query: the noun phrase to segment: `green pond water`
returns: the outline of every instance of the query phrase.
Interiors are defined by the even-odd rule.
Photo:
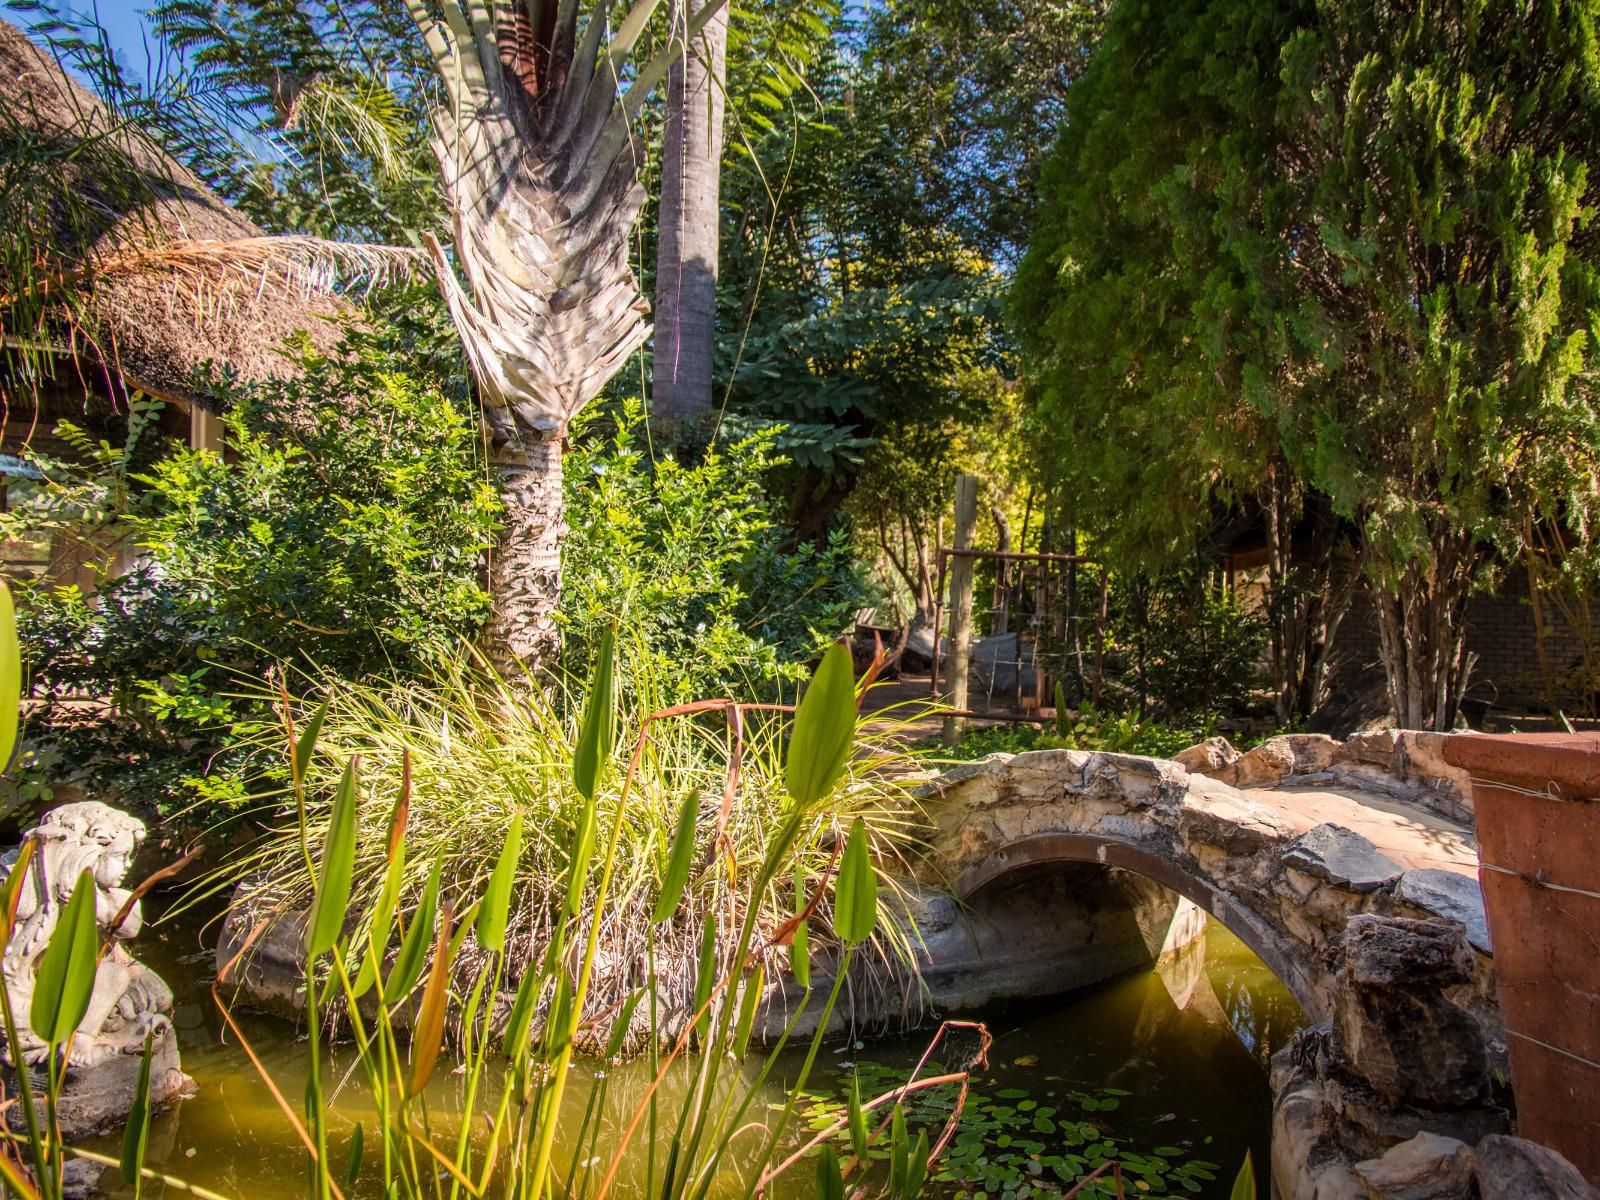
[[[1245,946],[1213,920],[1206,938],[1180,962],[1140,973],[1085,994],[1046,999],[980,1014],[994,1037],[989,1069],[977,1076],[963,1122],[928,1194],[943,1200],[1019,1200],[1060,1195],[1110,1152],[1139,1168],[1129,1175],[1129,1195],[1224,1196],[1247,1149],[1266,1164],[1270,1107],[1266,1061],[1305,1021],[1287,990]],[[241,1048],[225,1035],[208,990],[214,971],[211,953],[195,923],[149,927],[137,952],[173,985],[184,1068],[199,1085],[196,1096],[152,1125],[149,1166],[237,1199],[304,1195],[305,1156]],[[795,1125],[795,1147],[836,1113],[852,1072],[860,1074],[863,1095],[875,1095],[898,1083],[922,1055],[931,1030],[912,1036],[825,1044]],[[304,1093],[304,1043],[289,1023],[253,1015],[242,1019],[247,1035],[284,1095],[296,1103]],[[611,1068],[606,1083],[602,1141],[615,1137],[650,1078],[646,1063]],[[357,1121],[372,1121],[356,1073],[333,1099],[338,1157]],[[463,1079],[441,1069],[428,1094],[436,1136],[453,1130]],[[638,1138],[615,1195],[645,1196],[650,1139]],[[927,1093],[909,1114],[935,1137],[953,1096],[945,1091]],[[778,1197],[811,1196],[812,1167],[802,1163],[773,1194]],[[800,1057],[784,1058],[763,1100],[780,1105]],[[569,1086],[569,1121],[577,1127],[595,1067]],[[669,1079],[662,1110],[671,1112],[689,1077]],[[103,1180],[112,1196],[132,1195],[113,1170]],[[957,1037],[943,1060],[956,1063],[972,1044]],[[178,1197],[181,1191],[146,1185],[145,1196]],[[359,1181],[351,1199],[379,1194]],[[116,1156],[115,1138],[99,1147]],[[350,1060],[335,1065],[335,1081]]]

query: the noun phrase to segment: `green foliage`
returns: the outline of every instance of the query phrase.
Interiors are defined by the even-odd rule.
[[[1115,1114],[1129,1093],[1116,1087],[1092,1090],[1053,1086],[1046,1095],[1011,1086],[992,1091],[976,1086],[967,1098],[948,1150],[934,1163],[931,1184],[939,1194],[1003,1196],[1008,1193],[1053,1197],[1065,1194],[1097,1168],[1114,1159],[1120,1163],[1131,1195],[1192,1196],[1216,1181],[1222,1168],[1179,1146],[1146,1146],[1114,1128]],[[854,1152],[850,1113],[854,1094],[875,1095],[897,1086],[898,1071],[879,1062],[857,1061],[851,1079],[833,1091],[811,1093],[802,1114],[814,1131],[834,1130],[818,1160],[832,1153]],[[899,1126],[937,1135],[953,1114],[953,1096],[942,1090],[912,1093],[904,1102]],[[911,1166],[910,1138],[877,1140],[866,1153],[870,1179],[892,1178]],[[1086,1186],[1080,1197],[1113,1198],[1117,1193],[1109,1176]],[[928,1075],[940,1072],[937,1062],[928,1064]]]
[[[481,670],[455,664],[398,685],[343,683],[333,690],[306,782],[306,828],[312,846],[324,844],[334,823],[345,761],[359,754],[364,785],[357,807],[351,908],[386,937],[382,927],[396,911],[407,914],[405,947],[390,977],[412,986],[421,978],[429,944],[410,914],[450,906],[458,913],[492,888],[508,829],[520,817],[530,836],[524,839],[504,928],[505,951],[523,962],[552,924],[588,911],[610,833],[621,839],[608,909],[608,951],[627,963],[641,961],[648,943],[680,967],[663,966],[658,985],[663,1006],[691,999],[693,979],[672,972],[697,961],[704,915],[716,902],[716,873],[696,868],[709,826],[720,823],[724,845],[739,864],[759,861],[790,816],[800,824],[785,833],[787,861],[815,880],[826,879],[834,841],[864,816],[873,858],[890,861],[906,853],[915,813],[906,788],[885,775],[905,759],[892,733],[851,736],[854,720],[845,721],[847,759],[804,808],[794,804],[785,785],[785,723],[757,713],[746,714],[740,786],[725,818],[714,804],[725,784],[728,744],[724,729],[678,721],[653,726],[650,749],[623,804],[624,770],[601,770],[590,801],[572,778],[585,696],[521,697]],[[264,912],[285,911],[308,903],[312,894],[296,825],[283,825],[219,871],[218,882],[265,872],[256,896]],[[619,661],[617,742],[631,747],[645,712],[635,697],[660,692],[653,680],[626,677]],[[371,802],[372,789],[389,792],[407,771],[415,801],[409,806],[399,883],[392,886],[394,822],[388,805]],[[906,953],[902,926],[886,920],[877,925],[872,943],[887,962]],[[767,896],[765,920],[776,926],[796,910],[787,878]],[[253,735],[250,747],[264,756],[285,739],[285,730],[274,725]],[[681,893],[659,920],[665,885],[682,877]],[[254,801],[255,814],[268,819],[280,800],[271,793]],[[608,1003],[624,1000],[622,979],[607,978]],[[899,896],[885,885],[877,904],[896,912]],[[832,888],[818,910],[818,922],[832,922]],[[855,716],[846,655],[845,717]],[[729,928],[721,928],[717,962],[727,962]],[[635,677],[655,660],[643,657],[630,668]],[[353,978],[361,968],[358,956],[347,963]],[[684,818],[686,804],[700,820]]]
[[[665,1157],[660,1196],[680,1200],[699,1195],[731,1164],[724,1157],[734,1132],[752,1129],[750,1110],[782,1044],[753,1078],[727,1066],[746,1047],[774,938],[766,931],[791,902],[786,879],[832,860],[828,846],[845,820],[853,823],[832,914],[844,942],[833,948],[834,980],[786,1106],[763,1115],[765,1142],[738,1163],[739,1195],[759,1195],[788,1164],[786,1136],[857,951],[910,953],[874,930],[880,905],[872,856],[892,847],[904,820],[903,790],[883,778],[884,757],[855,738],[855,705],[845,658],[845,692],[820,677],[806,693],[817,698],[796,724],[834,730],[841,715],[860,754],[804,807],[791,803],[781,783],[783,742],[806,749],[818,740],[803,728],[787,739],[786,719],[747,720],[742,754],[681,716],[648,726],[614,704],[612,685],[600,679],[565,720],[538,694],[512,693],[494,677],[461,671],[425,688],[385,695],[350,684],[333,694],[319,726],[306,780],[270,843],[229,870],[266,873],[257,911],[284,912],[314,886],[316,845],[325,868],[318,899],[330,894],[327,863],[345,863],[346,820],[358,829],[354,902],[335,926],[313,917],[305,958],[309,1073],[305,1127],[313,1195],[328,1196],[335,1171],[348,1183],[360,1177],[359,1149],[336,1164],[330,1149],[322,1030],[335,1013],[355,1030],[354,1068],[377,1109],[383,1194],[399,1197],[434,1195],[439,1164],[480,1194],[492,1178],[516,1178],[531,1197],[574,1185],[604,1197],[629,1142],[642,1128],[675,1130],[669,1139],[643,1138],[652,1176]],[[634,1013],[643,1012],[665,1073],[684,1050],[689,1035],[673,1037],[660,1014],[688,1012],[702,1052],[682,1068],[696,1075],[676,1110],[658,1111],[658,1087],[647,1088],[618,1140],[609,1121],[557,1128],[580,1034],[613,1022],[608,1055],[635,1041]],[[668,791],[728,780],[729,808],[706,847],[720,847],[694,879],[683,918],[651,925],[649,898],[676,890],[657,870]],[[454,1153],[429,1139],[430,1158],[413,1152],[427,1101],[423,1092],[442,1052],[449,1011],[457,1012],[465,1086]],[[397,956],[389,958],[388,887],[374,894],[364,882],[407,860],[426,878],[420,897],[407,885],[408,928]],[[593,729],[622,728],[640,767],[625,774],[575,769],[580,746],[611,748]],[[397,816],[380,823],[352,803],[354,754],[383,791],[400,784]],[[927,1173],[928,1142],[896,1138],[900,1161],[889,1195],[911,1200]],[[492,810],[509,805],[540,834],[524,845],[514,832],[484,884],[485,851],[503,826]],[[452,935],[453,915],[495,908],[487,942]],[[422,989],[410,1034],[409,1069],[401,1057],[395,1014],[420,981]],[[522,973],[505,1027],[482,1001]],[[305,737],[288,718],[275,735],[291,764],[304,756]],[[597,1071],[587,1110],[605,1112],[606,1072]],[[574,853],[572,830],[594,829],[594,855]],[[326,931],[332,931],[331,976],[317,978]],[[360,1005],[369,974],[385,1003]],[[486,1142],[470,1135],[482,1116],[492,1133]],[[540,998],[549,997],[539,1029],[532,1024]],[[247,1037],[223,1006],[234,1035]],[[364,964],[353,984],[348,964]]]
[[[1449,726],[1463,684],[1462,603],[1518,551],[1530,522],[1564,521],[1584,553],[1600,506],[1600,413],[1593,400],[1591,330],[1600,311],[1600,243],[1588,214],[1600,183],[1589,167],[1600,136],[1594,4],[1572,3],[1531,22],[1516,3],[1435,3],[1396,15],[1376,3],[1273,4],[1260,0],[1141,1],[1117,6],[1090,69],[1069,94],[1069,122],[1046,174],[1045,209],[1014,295],[1039,379],[1043,424],[1085,525],[1152,563],[1185,557],[1222,506],[1249,496],[1271,466],[1284,465],[1360,531],[1366,574],[1378,590],[1391,696],[1402,724]]]
[[[104,543],[112,531],[138,555],[132,571],[103,581],[92,603],[74,589],[35,588],[20,617],[33,691],[48,700],[77,693],[112,699],[115,719],[86,728],[69,707],[47,704],[32,733],[58,742],[67,761],[136,802],[168,809],[199,800],[209,807],[238,798],[240,759],[229,747],[235,725],[256,721],[262,709],[233,695],[241,681],[281,663],[359,678],[381,673],[412,674],[474,633],[488,607],[477,564],[492,535],[498,501],[475,458],[474,426],[444,393],[401,369],[404,344],[362,333],[349,337],[342,359],[303,359],[303,376],[240,390],[226,419],[228,454],[172,448],[161,458],[153,434],[154,405],[136,405],[121,447],[66,429],[83,453],[80,464],[42,461],[43,481],[12,489],[7,535],[68,534]]]
[[[824,646],[849,630],[869,594],[843,536],[822,546],[791,545],[762,488],[762,477],[775,461],[770,432],[713,447],[689,467],[666,455],[652,461],[639,443],[643,432],[638,406],[629,403],[610,432],[580,430],[566,464],[568,537],[563,550],[563,595],[559,617],[564,633],[563,666],[576,677],[584,677],[604,631],[622,629],[620,654],[634,665],[633,678],[647,678],[660,690],[653,702],[666,705],[717,694],[764,695],[798,681],[805,664]]]
[[[1123,681],[1153,700],[1171,720],[1239,713],[1249,709],[1252,691],[1262,683],[1261,663],[1268,630],[1261,614],[1243,610],[1234,597],[1202,580],[1183,575],[1170,575],[1154,579],[1116,580],[1113,630],[1124,661]]]
[[[796,708],[794,725],[785,759],[785,788],[796,805],[804,810],[832,791],[851,753],[855,732],[856,702],[851,654],[841,643],[829,647],[812,681],[805,689]]]
[[[887,69],[837,43],[819,56],[808,77],[815,112],[752,142],[747,152],[760,169],[726,176],[724,204],[737,214],[737,229],[723,247],[718,372],[727,389],[722,427],[746,431],[775,423],[783,427],[776,447],[791,464],[776,476],[802,540],[820,539],[861,475],[877,440],[915,427],[981,423],[989,394],[966,384],[974,372],[1003,372],[1006,344],[999,322],[1001,284],[993,263],[963,238],[939,227],[933,210],[942,194],[918,173],[936,135],[911,115],[921,108],[895,93]]]

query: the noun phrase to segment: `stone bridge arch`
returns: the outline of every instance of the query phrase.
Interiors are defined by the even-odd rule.
[[[1291,991],[1314,1024],[1331,1017],[1339,970],[1338,946],[1350,919],[1363,914],[1462,919],[1479,962],[1486,1013],[1493,1012],[1487,937],[1476,880],[1433,868],[1403,869],[1354,831],[1328,823],[1306,831],[1270,803],[1161,759],[1097,752],[1047,750],[996,756],[955,770],[924,786],[921,793],[930,826],[932,872],[966,904],[1015,873],[1052,864],[1090,863],[1153,880],[1218,919],[1252,949]]]

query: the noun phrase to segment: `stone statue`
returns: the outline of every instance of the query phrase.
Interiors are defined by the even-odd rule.
[[[42,1063],[48,1049],[29,1027],[28,1017],[38,964],[82,872],[89,871],[96,885],[95,907],[98,926],[113,938],[99,961],[91,1002],[69,1048],[62,1111],[64,1125],[77,1125],[80,1135],[114,1121],[131,1107],[139,1060],[148,1034],[156,1035],[150,1098],[157,1106],[171,1101],[190,1084],[179,1068],[176,1041],[171,1024],[173,993],[159,976],[133,958],[123,942],[138,935],[143,923],[137,902],[112,929],[132,893],[121,885],[145,833],[144,823],[101,802],[88,801],[61,806],[49,812],[29,835],[38,844],[22,885],[13,933],[0,956],[6,990],[17,1022],[20,1047],[6,1047],[6,1061],[13,1069]],[[10,875],[21,848],[0,855],[0,879]]]

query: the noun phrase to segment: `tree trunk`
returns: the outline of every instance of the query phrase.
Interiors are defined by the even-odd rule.
[[[652,409],[654,414],[672,423],[688,423],[712,410],[720,220],[719,194],[723,133],[725,62],[728,18],[725,7],[709,20],[684,57],[672,66],[667,82],[655,296]],[[684,25],[686,0],[678,0],[673,22]]]
[[[1340,551],[1345,539],[1338,519],[1321,497],[1307,499],[1285,464],[1279,463],[1269,468],[1265,497],[1268,590],[1267,597],[1276,720],[1282,723],[1309,716],[1320,702],[1335,636],[1352,597],[1357,572],[1346,564]],[[1310,529],[1297,555],[1294,542],[1295,526],[1309,519]]]
[[[516,680],[524,669],[556,662],[560,642],[555,617],[560,595],[560,554],[564,531],[562,439],[543,439],[501,448],[493,461],[500,477],[504,513],[502,533],[490,560],[490,587],[493,608],[481,638],[485,655],[507,680]]]
[[[641,6],[613,25],[610,3],[493,4],[490,0],[406,0],[435,65],[439,84],[431,142],[450,216],[454,254],[449,256],[430,233],[423,236],[474,378],[485,424],[506,486],[506,531],[491,572],[494,612],[483,639],[491,661],[539,672],[553,667],[562,526],[560,445],[569,423],[649,338],[646,307],[630,262],[630,235],[645,197],[637,172],[644,153],[633,126],[647,98],[710,20],[725,19],[724,0],[705,0],[648,59],[632,57],[653,7]]]
[[[1464,606],[1479,565],[1479,553],[1470,536],[1452,530],[1431,537],[1431,561],[1412,561],[1402,566],[1385,560],[1380,552],[1369,552],[1369,568],[1378,620],[1381,652],[1391,704],[1399,727],[1446,732],[1454,727],[1474,658],[1465,649]]]

